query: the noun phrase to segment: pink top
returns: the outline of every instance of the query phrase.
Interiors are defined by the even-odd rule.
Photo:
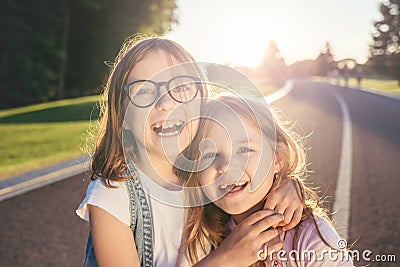
[[[293,239],[295,232],[295,228],[281,234],[284,235],[283,247],[282,250],[274,254],[272,261],[266,261],[266,266],[297,266],[301,267],[316,266],[353,266],[353,262],[352,260],[343,248],[346,246],[346,241],[340,237],[334,228],[327,220],[320,218],[316,218],[316,221],[321,234],[325,240],[331,247],[327,246],[320,237],[316,228],[312,220],[308,220],[301,222],[298,232],[298,240],[295,244],[293,249]],[[232,231],[236,226],[232,218],[229,223],[229,227]],[[261,258],[265,254],[260,254]],[[270,259],[269,255],[266,259]]]

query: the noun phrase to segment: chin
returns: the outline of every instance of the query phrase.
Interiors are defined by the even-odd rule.
[[[250,209],[250,207],[244,207],[241,205],[235,205],[229,204],[231,205],[216,205],[220,208],[225,212],[231,215],[238,215],[243,213]]]

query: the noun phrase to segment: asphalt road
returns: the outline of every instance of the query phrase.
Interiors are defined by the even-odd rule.
[[[354,262],[360,266],[368,263],[362,260],[362,253],[368,249],[373,253],[368,257],[372,260],[386,257],[381,255],[395,255],[397,263],[371,261],[369,266],[400,266],[400,203],[399,199],[400,185],[400,175],[399,171],[400,157],[400,101],[356,90],[319,83],[312,83],[308,81],[296,81],[292,92],[272,105],[282,109],[291,120],[297,121],[297,127],[305,135],[311,134],[307,139],[306,145],[309,149],[308,153],[310,165],[309,169],[314,171],[308,179],[315,187],[319,187],[319,196],[326,196],[326,207],[332,211],[336,187],[338,172],[342,138],[342,116],[338,102],[329,91],[335,91],[343,98],[349,111],[352,127],[353,153],[350,216],[349,238],[348,243],[353,245],[352,249],[360,252],[360,262]]]
[[[342,114],[338,102],[330,92],[335,91],[343,98],[349,110],[352,128],[352,142],[353,152],[350,223],[348,243],[354,243],[352,249],[361,252],[368,250],[372,251],[371,259],[378,255],[396,255],[396,262],[369,262],[370,266],[398,266],[400,261],[400,202],[398,197],[400,190],[400,175],[398,171],[400,162],[400,102],[392,99],[342,87],[298,80],[294,82],[294,88],[292,92],[272,105],[284,111],[288,118],[296,122],[297,127],[304,135],[308,135],[306,144],[308,151],[311,173],[308,181],[318,188],[320,196],[325,196],[326,207],[332,211],[341,152],[342,132]],[[88,180],[84,175],[79,175],[63,181],[2,202],[0,202],[0,222],[1,228],[0,251],[0,267],[7,266],[82,266],[88,229],[88,225],[77,217],[74,211],[84,196]],[[360,262],[355,263],[358,267],[365,264],[360,253]]]
[[[78,175],[65,180],[7,200],[0,202],[0,224],[1,228],[0,249],[0,267],[27,266],[83,266],[84,255],[88,230],[89,230],[88,224],[78,218],[75,214],[75,210],[84,196],[89,179],[84,177],[84,175]]]

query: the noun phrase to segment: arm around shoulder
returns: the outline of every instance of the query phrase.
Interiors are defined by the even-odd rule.
[[[89,212],[91,233],[92,233],[93,245],[96,257],[97,264],[101,267],[114,266],[140,266],[139,258],[137,252],[133,235],[131,230],[128,226],[117,219],[112,215],[103,209],[96,206],[88,205]]]

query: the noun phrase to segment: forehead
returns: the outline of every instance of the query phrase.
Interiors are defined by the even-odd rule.
[[[260,129],[243,117],[238,115],[233,112],[228,112],[224,111],[226,112],[221,112],[212,117],[209,117],[206,122],[205,132],[205,136],[208,138],[218,140],[222,142],[231,140],[233,142],[258,142],[261,137],[261,133]]]
[[[141,79],[150,79],[163,81],[168,80],[173,77],[181,73],[180,75],[188,75],[187,67],[185,65],[193,64],[191,63],[182,64],[185,62],[178,61],[174,56],[167,52],[163,50],[158,49],[158,50],[149,51],[143,58],[142,60],[138,62],[128,75],[128,81],[131,81]]]

